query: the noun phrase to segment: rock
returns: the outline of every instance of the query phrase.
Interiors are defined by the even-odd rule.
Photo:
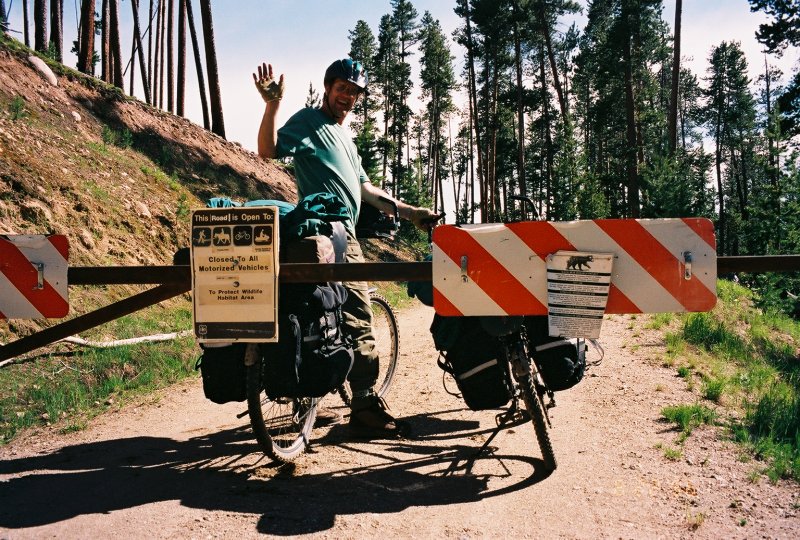
[[[146,205],[140,201],[135,201],[134,205],[136,213],[140,216],[150,218],[153,216]]]
[[[94,249],[95,245],[94,239],[91,233],[88,230],[84,229],[79,233],[80,242],[88,249]]]
[[[77,122],[81,122],[82,118],[80,114],[76,111],[71,111],[72,116],[75,121]]]
[[[28,60],[31,64],[48,83],[53,86],[58,86],[58,82],[56,76],[47,64],[41,59],[32,55],[28,57]]]

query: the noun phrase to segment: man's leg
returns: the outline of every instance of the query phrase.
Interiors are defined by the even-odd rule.
[[[372,332],[372,312],[369,300],[368,286],[366,282],[343,282],[348,292],[348,297],[343,307],[343,320],[346,333],[350,336],[354,343],[354,363],[348,378],[353,393],[357,395],[361,394],[372,389],[378,377],[378,364],[379,360],[375,346],[374,336]],[[348,236],[347,257],[347,262],[365,262],[358,240]]]
[[[366,437],[389,437],[408,434],[409,429],[408,423],[393,418],[387,411],[385,403],[377,397],[373,389],[378,376],[379,359],[376,351],[372,325],[372,312],[369,299],[367,282],[344,282],[348,292],[348,298],[343,308],[343,315],[345,330],[354,342],[354,363],[348,378],[352,392],[350,427],[354,434]],[[347,262],[364,262],[362,251],[357,240],[348,235]]]

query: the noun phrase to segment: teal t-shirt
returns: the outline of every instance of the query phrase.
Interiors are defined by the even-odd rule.
[[[313,108],[304,108],[295,114],[278,130],[277,157],[293,156],[294,160],[295,176],[300,198],[319,192],[331,193],[340,197],[347,207],[351,218],[345,225],[349,232],[355,236],[355,223],[359,215],[361,200],[361,183],[368,181],[355,145],[350,137],[348,132],[319,109]]]

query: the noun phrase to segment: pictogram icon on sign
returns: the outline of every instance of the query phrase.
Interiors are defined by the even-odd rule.
[[[61,318],[66,316],[69,310],[67,277],[69,248],[66,236],[60,235],[9,235],[0,237],[0,318],[28,319],[45,318]]]

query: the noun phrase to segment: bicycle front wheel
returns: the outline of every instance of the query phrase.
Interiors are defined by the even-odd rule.
[[[532,422],[547,471],[552,472],[557,468],[557,464],[547,428],[543,401],[536,390],[531,376],[527,375],[519,379],[519,384],[525,406],[529,413]]]
[[[379,397],[383,397],[388,393],[396,371],[398,358],[399,334],[396,317],[388,301],[380,295],[372,294],[370,300],[373,316],[373,333],[375,337],[375,345],[379,360],[379,373],[377,381],[378,388],[376,392]]]
[[[252,428],[256,438],[264,453],[276,461],[291,462],[305,450],[310,438],[317,412],[318,398],[269,398],[263,389],[263,361],[257,344],[248,344],[246,358],[257,355],[256,360],[247,366],[247,395],[248,411]]]

